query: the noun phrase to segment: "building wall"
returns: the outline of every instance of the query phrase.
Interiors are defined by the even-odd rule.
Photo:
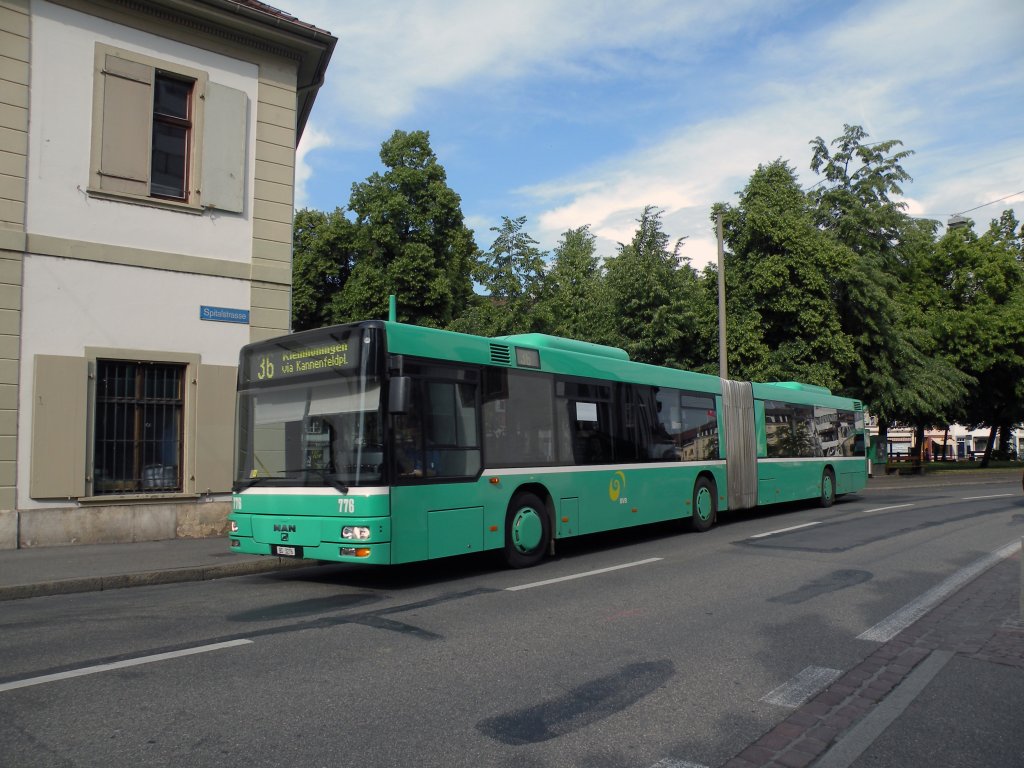
[[[20,347],[22,262],[25,245],[25,205],[28,141],[30,23],[28,0],[0,0],[0,548],[17,544],[18,514],[16,510],[15,485],[18,426],[18,376],[20,365]]]
[[[23,334],[26,349],[34,355],[85,357],[88,347],[146,351],[159,360],[161,353],[196,354],[203,365],[236,366],[240,347],[249,341],[246,325],[199,320],[199,306],[248,307],[250,284],[246,281],[28,254],[25,259]],[[30,498],[31,442],[26,434],[19,447],[18,506],[20,510],[67,505],[65,501]],[[33,423],[34,366],[25,365],[21,373],[21,413],[23,424]],[[215,490],[225,492],[230,488],[222,487]]]
[[[295,72],[292,66],[271,62],[261,66],[256,111],[256,126],[254,185],[254,228],[252,244],[251,342],[279,335],[290,328],[292,249],[292,223],[294,211],[294,175],[296,139],[296,113]]]
[[[126,541],[221,532],[228,511],[232,461],[234,382],[239,348],[248,341],[286,333],[289,327],[298,54],[260,37],[246,21],[193,19],[185,5],[104,0],[0,0],[0,355],[0,548],[85,542]],[[238,172],[226,175],[242,185],[238,208],[208,207],[198,188],[191,207],[97,193],[96,136],[102,60],[110,53],[202,72],[204,80],[244,103],[238,122],[243,149]],[[93,496],[94,374],[99,359],[151,361],[187,366],[181,492],[156,495]],[[249,310],[249,324],[201,321],[202,305]],[[217,129],[215,118],[204,127],[200,110],[196,129]],[[214,115],[210,90],[205,115]]]
[[[252,184],[246,184],[247,209],[238,214],[219,211],[214,214],[195,215],[141,205],[126,206],[124,202],[97,198],[85,193],[90,185],[90,152],[93,130],[94,61],[97,43],[207,72],[211,81],[245,92],[251,105],[257,100],[258,66],[40,0],[33,0],[32,61],[33,83],[60,83],[60,87],[32,87],[27,228],[36,243],[29,250],[56,251],[60,244],[49,244],[49,238],[93,243],[241,263],[250,263],[253,245]],[[255,110],[249,110],[249,135],[256,133]],[[256,153],[251,140],[246,153],[250,169]]]

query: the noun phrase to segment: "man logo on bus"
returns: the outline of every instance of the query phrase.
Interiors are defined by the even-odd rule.
[[[624,472],[620,471],[616,471],[615,475],[611,479],[609,485],[609,494],[610,500],[614,502],[619,500],[620,495],[625,488],[626,484],[626,478]],[[626,499],[624,499],[619,503],[624,503]]]

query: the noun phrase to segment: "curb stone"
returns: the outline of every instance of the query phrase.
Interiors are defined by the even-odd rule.
[[[32,584],[0,586],[0,601],[4,601],[54,595],[99,591],[153,585],[200,581],[316,566],[317,562],[305,560],[284,560],[277,557],[260,560],[210,566],[198,566],[104,576],[95,576],[56,580]]]

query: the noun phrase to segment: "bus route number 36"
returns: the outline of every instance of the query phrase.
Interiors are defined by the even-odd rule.
[[[355,506],[354,499],[350,498],[338,498],[339,509],[339,513],[348,514],[354,514],[355,510]]]
[[[274,364],[268,356],[262,356],[259,361],[259,368],[257,372],[257,376],[258,380],[264,380],[273,378],[274,374]]]

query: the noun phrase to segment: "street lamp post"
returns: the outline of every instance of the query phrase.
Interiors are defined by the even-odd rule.
[[[726,339],[725,287],[724,260],[724,243],[722,214],[719,212],[716,217],[718,249],[718,313],[719,335],[720,376],[723,380],[728,378],[727,346]]]

